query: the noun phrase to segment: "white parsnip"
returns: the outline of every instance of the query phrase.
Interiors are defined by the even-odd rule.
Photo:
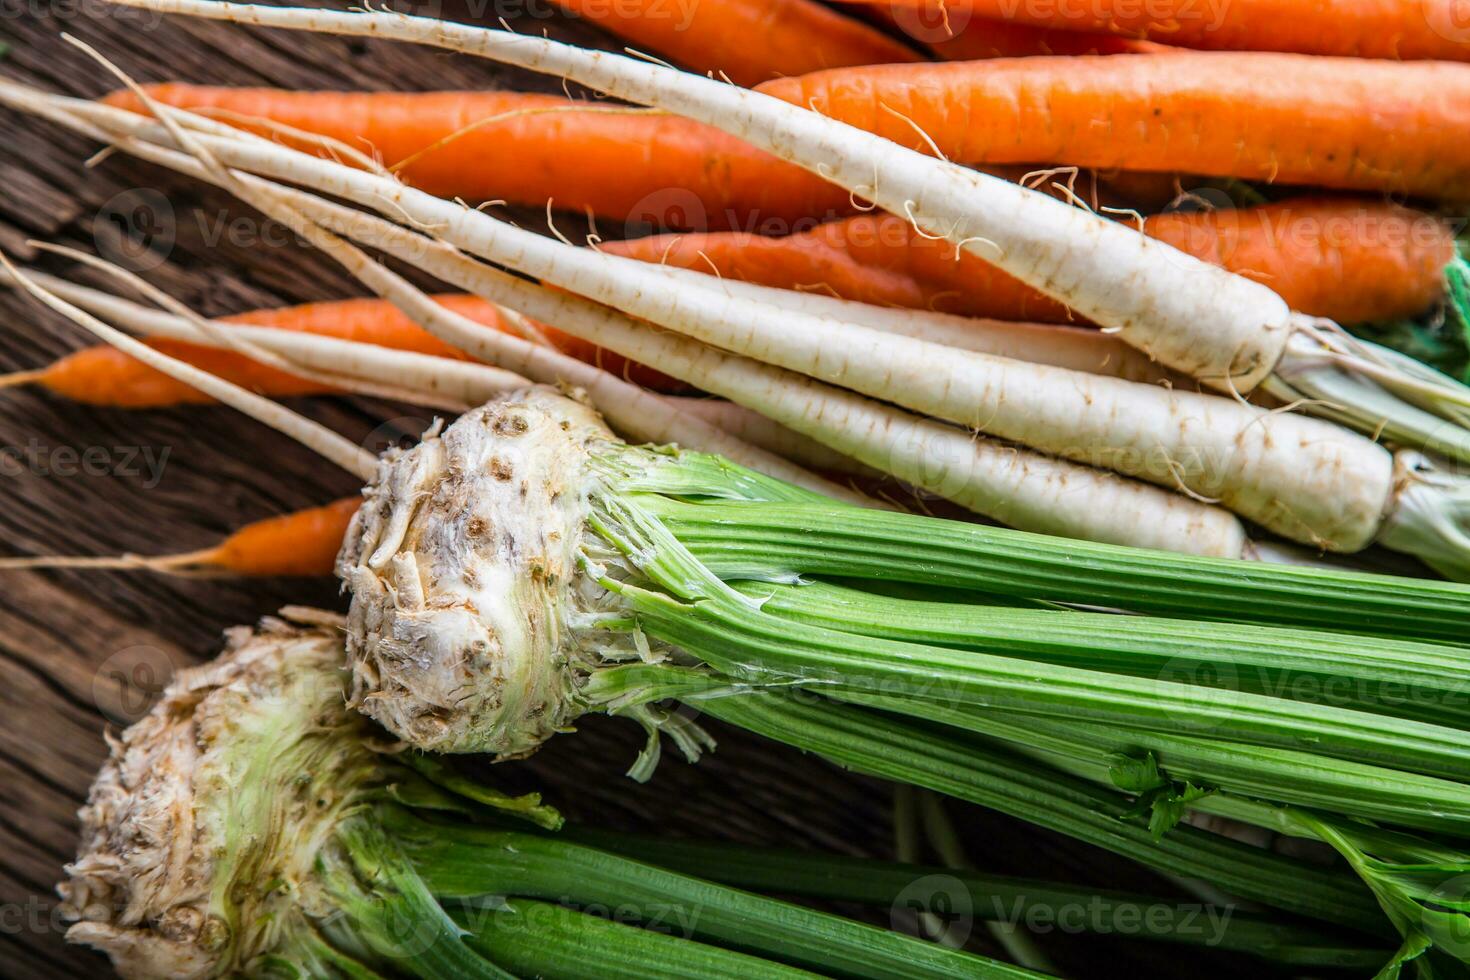
[[[801,292],[741,281],[670,266],[658,266],[675,281],[708,289],[715,278],[721,291],[735,297],[810,315],[964,350],[1135,381],[1190,387],[1193,381],[1167,369],[1114,335],[1094,328],[967,317],[939,312],[878,306],[817,293]]]
[[[521,312],[752,409],[837,451],[1011,526],[1071,537],[1239,558],[1247,547],[1243,529],[1234,517],[1218,508],[1095,470],[976,438],[971,433],[655,330],[595,303],[536,285],[469,259],[449,245],[297,191],[276,188],[294,206],[336,231],[357,238],[428,271],[446,282]],[[158,128],[141,117],[84,101],[45,95],[23,86],[0,82],[0,100],[96,136],[105,125],[108,139],[126,151],[208,180],[205,170],[188,156],[138,140]],[[238,150],[270,150],[266,142],[205,139],[213,152],[231,161]],[[443,236],[443,210],[430,209],[410,219]],[[221,126],[175,110],[176,117],[205,132]],[[411,203],[458,212],[457,206],[427,196]],[[500,362],[503,366],[528,374],[515,363]]]
[[[218,322],[244,334],[252,348],[263,348],[284,360],[277,363],[298,376],[312,375],[351,393],[387,398],[448,411],[462,411],[530,383],[524,376],[489,365],[388,348],[356,341],[250,324],[230,324],[226,317]],[[204,334],[186,318],[129,301],[115,295],[35,271],[25,273],[45,290],[133,334],[232,351],[239,349],[223,341],[218,331]],[[0,274],[0,283],[15,284],[7,274]]]
[[[530,379],[488,364],[384,348],[372,344],[230,321],[228,316],[216,321],[247,333],[252,342],[275,352],[293,364],[335,370],[352,392],[383,396],[389,389],[372,383],[391,379],[395,398],[412,404],[460,412],[532,383]],[[882,475],[742,406],[718,399],[662,395],[677,416],[692,416],[750,445],[814,470],[869,477]],[[183,317],[138,304],[117,295],[30,270],[26,274],[44,289],[111,323],[139,335],[231,350],[214,335],[203,335]],[[627,437],[642,441],[679,443],[681,433],[690,448],[700,449],[689,440],[689,432],[672,433],[648,425],[650,415],[664,417],[655,410],[644,414],[640,433],[624,432]],[[578,379],[594,380],[583,370],[565,372],[570,365],[556,359],[558,374],[539,377],[540,383],[584,385]],[[584,363],[552,351],[553,356],[586,368]],[[0,283],[15,285],[6,273],[0,273]],[[707,440],[701,451],[716,452],[712,443]],[[720,452],[729,459],[744,454]]]
[[[715,346],[1088,465],[1101,466],[1213,501],[1294,540],[1335,551],[1359,551],[1374,540],[1393,491],[1394,467],[1389,452],[1337,426],[1289,413],[1269,412],[1231,399],[1158,387],[955,349],[787,308],[768,306],[720,288],[720,282],[689,274],[676,280],[650,264],[570,246],[365,172],[257,140],[237,140],[200,132],[198,141],[233,167],[302,184],[411,221],[457,247],[569,291]],[[122,130],[158,142],[170,142],[170,135],[140,117],[123,113]],[[94,119],[112,119],[106,106],[85,110]],[[595,342],[617,349],[600,335]]]

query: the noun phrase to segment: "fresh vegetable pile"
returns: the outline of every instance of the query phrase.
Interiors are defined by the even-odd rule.
[[[1461,383],[1470,283],[1448,208],[1470,187],[1461,129],[1470,51],[1384,2],[1300,17],[1267,37],[1271,3],[1236,3],[1215,31],[1127,16],[1037,18],[978,2],[835,9],[805,0],[704,2],[681,28],[642,4],[560,6],[701,71],[433,18],[188,0],[110,0],[122,6],[278,28],[420,43],[552,75],[631,104],[509,93],[308,93],[138,84],[97,56],[126,87],[94,102],[0,80],[0,103],[227,191],[334,258],[378,296],[207,320],[139,278],[81,253],[50,247],[148,302],[2,261],[1,278],[105,342],[5,380],[103,406],[146,409],[217,400],[272,426],[363,480],[362,496],[247,526],[213,548],[181,555],[5,559],[0,568],[59,566],[340,577],[350,610],[242,635],[216,664],[180,678],[155,713],[123,735],[84,812],[84,846],[65,886],[76,940],[103,948],[125,975],[528,976],[1019,976],[1049,970],[1043,952],[1002,938],[1015,967],[733,889],[855,901],[889,901],[904,871],[872,862],[728,852],[568,830],[539,801],[504,797],[446,753],[520,759],[594,712],[631,718],[649,733],[630,775],[652,778],[665,740],[692,763],[714,748],[710,718],[862,772],[985,807],[1266,909],[1221,941],[1286,963],[1430,977],[1470,972],[1463,876],[1470,873],[1470,480],[1470,388]],[[349,393],[381,395],[457,416],[377,456],[272,399]],[[681,939],[586,911],[621,898],[697,908],[699,927]],[[581,246],[468,203],[482,200],[587,213],[595,230]],[[638,223],[643,202],[669,189],[694,202],[666,233],[602,242],[596,219]],[[914,491],[955,507],[950,519],[909,511]],[[383,256],[459,291],[426,294]],[[923,51],[892,28],[942,22]],[[734,43],[769,24],[781,44]],[[1282,851],[1235,837],[1296,838]]]

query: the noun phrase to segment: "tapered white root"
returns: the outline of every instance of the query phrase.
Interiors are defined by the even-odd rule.
[[[201,333],[191,320],[125,300],[114,295],[31,270],[26,274],[47,290],[93,314],[138,335],[177,341],[239,353],[241,346],[221,339],[221,333],[242,332],[248,339],[247,348],[268,350],[279,358],[280,368],[298,377],[321,382],[350,393],[390,399],[429,408],[459,412],[531,382],[513,373],[490,366],[412,352],[397,351],[361,342],[247,324],[230,324],[228,329]],[[7,274],[0,272],[0,284],[16,285]]]
[[[1192,387],[1195,382],[1160,365],[1113,335],[1095,329],[1051,324],[1009,322],[919,310],[882,307],[846,299],[714,277],[704,272],[658,265],[672,281],[708,290],[716,282],[718,290],[734,298],[757,302],[807,316],[818,317],[963,350],[1140,382]]]
[[[362,393],[382,394],[383,389],[367,384],[375,379],[391,379],[397,399],[420,406],[461,412],[533,382],[525,377],[487,364],[387,349],[363,343],[235,322],[224,316],[219,322],[249,334],[253,342],[288,358],[292,364],[329,367],[362,383]],[[744,443],[820,472],[872,477],[879,473],[734,403],[706,398],[663,396],[675,416],[693,416]],[[62,298],[135,334],[228,349],[214,337],[202,335],[188,320],[101,291],[39,272],[28,273],[36,282]],[[759,461],[741,452],[721,452],[709,441],[697,446],[689,441],[690,424],[675,432],[641,423],[637,433],[614,426],[621,434],[636,441],[678,443],[701,451],[716,452],[746,465]],[[558,352],[547,352],[559,373],[538,378],[541,383],[581,385],[599,370]],[[645,410],[644,418],[657,411],[640,396],[638,407]],[[11,285],[7,274],[0,273],[0,281]]]
[[[875,505],[867,496],[819,477],[773,453],[751,446],[697,417],[686,417],[672,410],[655,395],[599,369],[550,349],[514,339],[443,308],[402,279],[292,209],[289,201],[282,201],[277,188],[265,181],[244,184],[245,175],[230,175],[191,157],[173,153],[167,164],[243,193],[262,209],[274,214],[334,257],[430,332],[486,360],[518,363],[544,383],[580,385],[609,408],[609,414],[627,435],[645,441],[670,442],[718,454],[790,482],[853,503]],[[77,125],[62,107],[29,97],[38,93],[0,81],[0,87],[43,115],[105,141],[107,136],[87,124]],[[247,136],[219,123],[185,113],[191,125],[208,132]],[[89,104],[75,100],[61,100],[75,108]],[[500,356],[485,356],[487,347]]]
[[[743,406],[727,400],[682,396],[666,396],[665,400],[674,405],[677,411],[695,416],[743,440],[790,459],[797,460],[816,471],[868,478],[881,478],[884,474],[875,468],[866,466]]]

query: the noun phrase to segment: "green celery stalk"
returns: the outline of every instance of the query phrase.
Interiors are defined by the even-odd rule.
[[[489,827],[449,826],[402,813],[391,818],[390,827],[430,889],[439,897],[466,900],[491,894],[630,909],[644,919],[657,917],[657,925],[676,925],[692,937],[813,970],[879,978],[966,975],[1001,978],[1035,976],[1031,972],[996,963],[832,915],[740,891],[562,839]]]
[[[1244,912],[1230,906],[1206,908],[1178,900],[930,866],[884,862],[790,849],[756,848],[613,832],[569,824],[563,836],[671,869],[701,875],[750,890],[891,907],[906,899],[921,908],[944,907],[983,919],[1025,923],[1037,911],[1054,920],[1058,910],[1087,910],[1083,928],[1090,931],[1245,953],[1281,963],[1302,966],[1374,969],[1385,961],[1391,950],[1292,921]],[[1126,925],[1148,921],[1152,908],[1174,912],[1189,904],[1185,915],[1158,916],[1147,930]],[[1211,919],[1210,936],[1191,919],[1196,914]]]
[[[517,977],[554,977],[560,980],[682,980],[694,976],[716,980],[797,980],[819,976],[810,972],[712,946],[625,925],[551,903],[515,899],[501,903],[488,913],[471,907],[459,907],[450,914],[467,933],[467,944]]]
[[[1384,923],[1367,889],[1349,875],[1296,861],[1183,825],[1156,841],[1144,824],[1135,819],[1129,797],[956,731],[916,723],[854,706],[838,705],[813,694],[763,692],[727,683],[722,690],[712,686],[707,673],[680,667],[638,665],[604,670],[594,677],[589,695],[616,712],[647,697],[676,697],[681,680],[690,685],[682,699],[711,717],[819,755],[845,768],[918,786],[989,808],[1120,854],[1166,874],[1209,880],[1242,897],[1309,917],[1374,933],[1382,930]]]
[[[639,502],[660,517],[681,542],[720,578],[783,581],[806,575],[907,582],[970,590],[991,595],[1100,606],[1182,618],[1286,625],[1405,638],[1459,641],[1470,634],[1470,588],[1454,583],[1315,568],[1195,557],[1099,544],[922,516],[863,510],[838,503],[686,501],[648,495]]]

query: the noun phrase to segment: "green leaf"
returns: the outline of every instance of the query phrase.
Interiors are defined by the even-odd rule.
[[[1397,980],[1401,975],[1404,964],[1414,961],[1431,948],[1433,944],[1429,938],[1421,932],[1415,930],[1406,935],[1402,944],[1391,959],[1375,975],[1375,980]]]
[[[1150,832],[1156,841],[1179,823],[1191,804],[1215,792],[1213,788],[1202,787],[1187,781],[1177,782],[1171,780],[1162,772],[1153,751],[1140,754],[1116,753],[1110,759],[1109,776],[1116,787],[1137,797],[1136,804],[1128,816],[1141,818],[1146,816]]]
[[[1119,752],[1113,756],[1110,764],[1109,773],[1111,780],[1118,788],[1131,793],[1140,794],[1167,786],[1168,784],[1159,771],[1156,758],[1152,752],[1147,752],[1140,757]]]
[[[1214,793],[1213,789],[1196,786],[1192,783],[1184,782],[1181,790],[1170,787],[1155,792],[1151,804],[1149,828],[1155,840],[1159,840],[1182,819],[1190,804]]]
[[[501,792],[457,772],[444,761],[416,752],[405,753],[404,759],[424,777],[439,787],[479,804],[522,818],[545,829],[556,830],[562,826],[563,818],[557,810],[541,803],[540,794],[532,793],[516,797]]]

